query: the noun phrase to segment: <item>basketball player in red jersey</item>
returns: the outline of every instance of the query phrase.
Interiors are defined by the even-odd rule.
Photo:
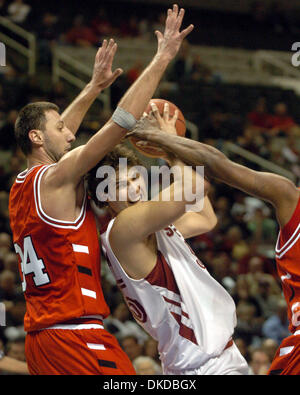
[[[96,56],[93,78],[87,88],[61,116],[54,104],[45,102],[29,104],[20,111],[15,127],[17,141],[27,157],[28,169],[19,174],[10,192],[9,211],[15,249],[20,258],[22,284],[25,295],[27,310],[24,321],[24,327],[27,332],[26,343],[26,356],[30,374],[135,374],[134,370],[128,358],[119,346],[115,338],[103,329],[102,319],[110,313],[102,294],[100,272],[100,254],[94,217],[87,198],[84,183],[84,175],[125,136],[126,132],[142,114],[153,94],[167,66],[177,53],[183,40],[193,29],[192,25],[180,32],[184,10],[175,5],[168,11],[164,34],[157,31],[158,49],[152,61],[123,97],[111,119],[84,145],[69,152],[76,132],[85,113],[99,92],[111,84],[120,73],[120,69],[112,72],[111,68],[116,49],[114,41],[104,41]]]
[[[231,161],[222,153],[214,147],[192,140],[167,133],[160,128],[154,120],[144,117],[139,122],[131,135],[156,145],[174,154],[184,162],[191,165],[203,165],[207,175],[265,201],[269,203],[274,207],[280,227],[280,231],[275,249],[276,255],[277,271],[282,283],[282,288],[288,307],[289,328],[292,334],[281,343],[269,370],[268,375],[300,375],[300,270],[299,266],[300,260],[300,189],[295,186],[293,182],[281,176],[266,172],[258,172]],[[159,121],[158,109],[153,107],[156,117]]]

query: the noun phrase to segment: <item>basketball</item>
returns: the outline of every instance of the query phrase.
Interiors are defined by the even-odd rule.
[[[172,117],[177,109],[178,111],[178,118],[175,125],[178,136],[185,136],[186,130],[186,123],[183,114],[179,108],[173,103],[169,101],[162,99],[156,98],[158,99],[152,99],[149,103],[145,111],[147,114],[152,111],[151,103],[155,103],[158,109],[161,116],[163,116],[164,107],[165,103],[169,103],[169,116]],[[146,146],[139,146],[136,144],[139,140],[131,136],[130,141],[136,149],[144,155],[150,157],[154,158],[158,158],[162,156],[162,150],[156,147],[150,145]]]

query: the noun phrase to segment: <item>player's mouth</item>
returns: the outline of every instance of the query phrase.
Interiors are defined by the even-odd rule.
[[[142,196],[140,193],[136,198],[137,199],[132,199],[127,202],[131,205],[138,203],[140,200],[141,202]]]

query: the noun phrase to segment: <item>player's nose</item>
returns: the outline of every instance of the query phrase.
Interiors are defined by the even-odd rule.
[[[71,143],[76,140],[76,138],[74,134],[68,129],[67,140],[68,143]]]

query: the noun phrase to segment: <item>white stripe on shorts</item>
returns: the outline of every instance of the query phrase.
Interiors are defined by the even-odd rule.
[[[103,344],[87,343],[88,348],[96,350],[104,350],[106,349],[104,345]]]
[[[104,329],[103,325],[97,324],[58,324],[44,329],[62,329],[71,330],[90,329]]]
[[[96,299],[96,292],[88,289],[82,288],[81,289],[82,295],[90,297]]]

